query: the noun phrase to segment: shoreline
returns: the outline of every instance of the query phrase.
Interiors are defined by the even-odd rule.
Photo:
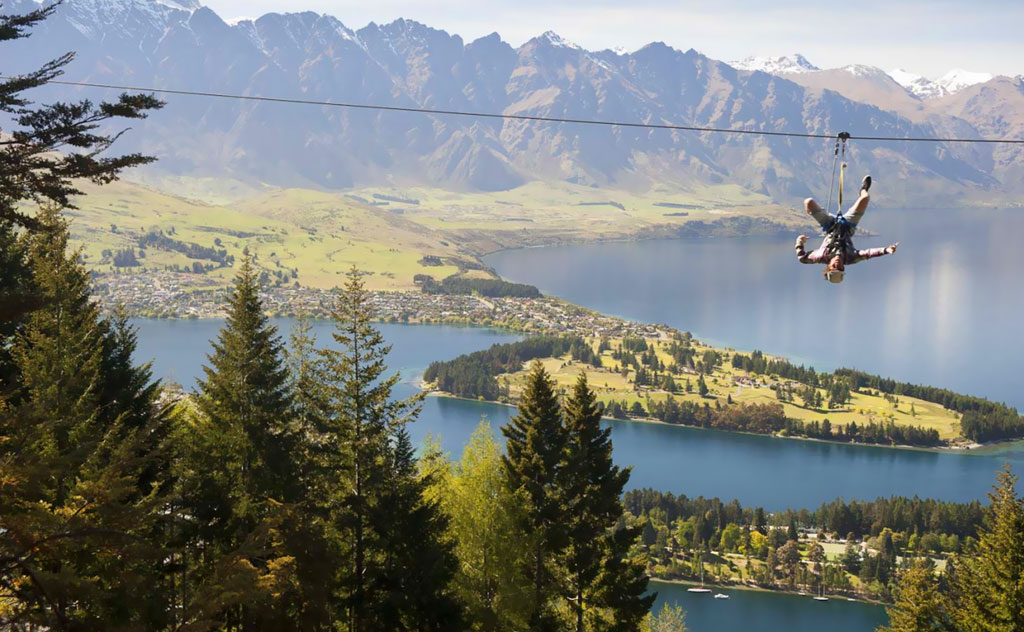
[[[714,587],[729,590],[738,590],[768,594],[798,597],[813,597],[814,595],[805,592],[802,596],[799,591],[775,588],[767,588],[760,586],[745,584],[727,584],[705,581],[705,587]],[[649,583],[660,583],[684,586],[701,586],[701,582],[691,580],[662,578],[650,576]],[[842,595],[830,597],[832,599],[883,607],[890,605],[884,602],[859,596],[856,599]]]
[[[613,422],[638,423],[666,426],[670,427],[768,438],[822,443],[840,446],[850,446],[891,450],[901,450],[939,454],[969,454],[978,449],[1004,446],[1024,441],[1024,439],[1018,439],[980,444],[973,444],[968,448],[947,446],[941,447],[928,447],[905,445],[892,445],[846,442],[811,437],[783,436],[776,434],[767,434],[736,430],[729,430],[681,424],[674,424],[654,418],[632,418],[620,419],[602,415],[602,420]],[[480,399],[462,397],[432,388],[420,380],[415,382],[416,387],[428,397],[436,397],[471,402],[484,403],[516,409],[516,404]]]

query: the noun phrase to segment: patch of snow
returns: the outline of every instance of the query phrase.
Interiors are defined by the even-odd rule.
[[[153,0],[154,2],[171,8],[192,11],[201,8],[202,4],[197,0]]]
[[[840,69],[858,77],[869,78],[882,78],[891,79],[890,75],[878,67],[859,64],[851,64]]]
[[[921,99],[929,99],[944,96],[948,93],[947,89],[943,86],[922,76],[897,68],[888,73],[891,78],[902,86],[912,94]]]
[[[568,48],[576,50],[584,50],[580,46],[570,41],[565,39],[556,33],[549,30],[542,34],[541,38],[546,40],[554,46]]]
[[[993,78],[992,74],[981,72],[974,72],[958,68],[951,70],[935,82],[944,87],[950,93],[955,93],[967,87],[981,83],[987,82]]]
[[[762,57],[751,56],[739,61],[729,62],[731,66],[741,70],[760,71],[772,74],[787,73],[800,73],[816,71],[821,69],[808,61],[803,55],[797,53],[790,56]]]

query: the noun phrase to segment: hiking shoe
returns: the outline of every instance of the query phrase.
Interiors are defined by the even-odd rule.
[[[862,180],[861,191],[868,191],[870,188],[872,183],[872,179],[870,175],[866,175]]]

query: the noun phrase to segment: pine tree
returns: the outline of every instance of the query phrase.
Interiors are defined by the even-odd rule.
[[[565,431],[567,436],[563,468],[561,473],[562,501],[565,507],[564,520],[568,545],[562,561],[567,573],[565,596],[574,615],[574,629],[579,632],[591,626],[585,626],[584,613],[591,613],[596,625],[602,618],[634,630],[649,609],[654,597],[643,597],[648,587],[644,571],[620,560],[605,560],[606,556],[626,553],[616,549],[616,534],[610,533],[624,513],[620,498],[629,477],[629,469],[621,470],[613,465],[610,429],[601,429],[601,411],[588,384],[585,373],[581,373],[564,406]],[[614,597],[610,591],[599,592],[599,576],[605,586],[615,586]],[[634,537],[621,536],[627,548],[639,533],[633,533]]]
[[[946,601],[939,591],[933,567],[929,565],[916,565],[903,573],[895,590],[894,604],[886,609],[889,620],[889,625],[878,628],[878,632],[951,632],[956,629],[950,621]]]
[[[399,427],[390,457],[389,478],[372,520],[381,532],[382,566],[378,588],[382,594],[376,630],[402,632],[409,630],[454,632],[463,630],[463,607],[456,595],[454,581],[458,563],[453,544],[446,536],[450,520],[441,510],[439,502],[426,499],[426,490],[432,481],[418,477],[413,448],[405,428]]]
[[[332,527],[330,495],[336,484],[334,473],[329,466],[338,447],[331,442],[329,433],[330,401],[325,385],[327,380],[308,318],[300,317],[292,329],[287,357],[289,391],[292,396],[291,419],[294,438],[291,447],[291,461],[296,481],[303,491],[297,498],[294,507],[282,529],[283,548],[295,562],[295,579],[297,594],[289,612],[290,617],[296,628],[304,630],[332,630],[332,608],[340,545]]]
[[[182,473],[182,492],[189,512],[196,517],[192,544],[203,547],[205,567],[197,568],[193,583],[206,582],[206,593],[224,590],[225,606],[220,618],[225,623],[248,631],[288,619],[284,604],[295,598],[293,589],[284,588],[292,569],[279,540],[280,529],[299,492],[291,459],[295,436],[291,423],[287,372],[283,364],[283,347],[276,330],[263,313],[258,277],[251,255],[246,250],[229,299],[227,317],[204,367],[205,378],[199,381],[197,439],[186,459],[186,471]],[[219,577],[215,574],[232,565],[236,570]]]
[[[422,395],[406,400],[394,400],[391,396],[399,375],[384,376],[386,369],[385,358],[390,349],[380,332],[371,325],[372,307],[360,273],[353,267],[348,274],[345,286],[338,296],[333,313],[336,328],[333,336],[340,349],[323,349],[319,351],[328,381],[325,385],[330,404],[330,417],[327,423],[328,444],[334,456],[325,464],[337,483],[330,492],[331,522],[343,540],[339,584],[341,611],[335,619],[345,621],[350,632],[361,632],[380,629],[383,612],[386,532],[389,526],[373,522],[392,477],[392,442],[406,423],[417,415]]]
[[[976,550],[956,559],[955,617],[958,627],[965,632],[1004,632],[1024,630],[1024,502],[1017,496],[1015,488],[1016,479],[1007,465],[998,475],[994,491],[989,494],[990,502],[986,524],[980,531]]]
[[[107,399],[109,386],[120,376],[133,373],[129,356],[120,356],[109,346],[111,326],[103,322],[89,292],[89,275],[78,261],[80,252],[68,252],[68,227],[53,206],[38,214],[40,231],[21,234],[33,291],[43,301],[25,320],[10,349],[13,380],[0,404],[0,593],[4,594],[0,620],[1,628],[66,630],[89,629],[122,630],[159,628],[168,622],[165,554],[158,536],[165,530],[167,450],[164,445],[166,418],[151,414],[146,406],[133,410],[132,401],[151,403],[152,389],[145,379],[120,385],[121,401]]]
[[[529,571],[534,589],[532,609],[529,625],[534,632],[557,629],[558,624],[548,596],[556,591],[555,583],[557,568],[554,560],[564,546],[565,537],[562,520],[565,507],[559,495],[559,471],[566,439],[554,382],[539,361],[535,361],[527,377],[527,381],[518,408],[518,413],[502,430],[507,439],[506,455],[504,459],[510,489],[515,493],[522,493],[527,501],[527,505],[522,528],[534,539]]]
[[[698,378],[697,388],[700,396],[703,397],[707,396],[709,392],[709,389],[704,379],[703,373]]]

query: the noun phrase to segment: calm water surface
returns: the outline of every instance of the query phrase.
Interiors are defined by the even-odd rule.
[[[651,586],[659,595],[652,611],[659,612],[664,602],[677,603],[686,611],[687,627],[694,632],[734,631],[739,632],[780,632],[789,631],[868,632],[888,622],[884,609],[876,605],[846,602],[844,598],[834,598],[826,602],[818,602],[807,596],[767,593],[743,590],[714,589],[731,597],[727,600],[716,600],[709,594],[686,593],[686,586],[662,582],[652,582]]]
[[[1006,458],[1024,467],[1024,453],[1014,448],[983,456],[878,448],[805,441],[617,420],[612,424],[615,461],[633,468],[630,485],[707,497],[736,498],[746,505],[759,505],[770,509],[813,507],[837,497],[866,498],[896,494],[959,500],[982,499],[994,480],[994,472]],[[431,326],[381,325],[381,329],[393,349],[389,358],[390,367],[401,372],[403,380],[397,389],[399,397],[416,393],[416,381],[432,360],[450,358],[495,344],[519,339],[514,335],[481,328]],[[222,321],[216,320],[194,321],[139,320],[139,360],[152,360],[155,375],[193,387]],[[430,435],[440,437],[444,449],[456,457],[481,418],[487,418],[496,430],[513,415],[513,408],[480,402],[429,396],[418,421],[409,428],[417,443]],[[321,344],[330,344],[331,324],[322,321],[313,327]],[[285,335],[291,328],[293,320],[279,319],[274,322]]]
[[[1024,212],[989,210],[967,211],[890,210],[874,204],[860,225],[878,236],[857,235],[859,248],[902,242],[896,255],[864,262],[850,268],[842,285],[831,285],[822,279],[820,266],[798,264],[792,248],[794,235],[781,237],[593,244],[501,252],[486,259],[506,279],[537,285],[543,291],[599,311],[647,322],[662,322],[692,332],[707,340],[740,349],[761,349],[824,369],[846,366],[909,381],[937,385],[1006,402],[1024,410],[1024,338],[1019,332],[1024,305],[1024,284],[1020,281],[1019,240],[1024,231]],[[812,242],[821,239],[808,229]]]

